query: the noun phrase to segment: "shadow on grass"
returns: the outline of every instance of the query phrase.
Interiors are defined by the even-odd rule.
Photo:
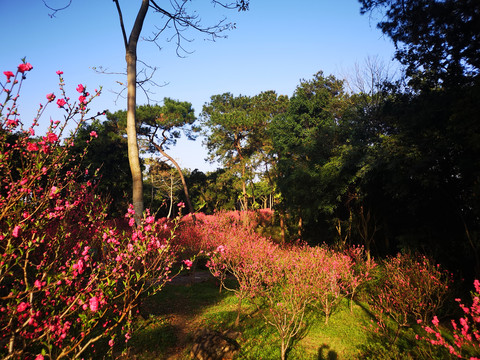
[[[139,355],[127,354],[127,358],[132,359],[161,359],[164,354],[177,342],[176,332],[173,326],[160,318],[152,316],[148,320],[141,323],[140,327],[134,334],[132,338],[129,342],[129,352],[137,353]]]
[[[191,283],[189,275],[183,276],[168,284],[158,293],[142,300],[140,308],[140,315],[135,322],[136,329],[127,346],[127,357],[120,357],[120,359],[166,359],[169,354],[183,350],[193,339],[192,333],[195,329],[188,328],[188,319],[195,319],[208,308],[214,306],[231,294],[225,291],[219,292],[219,287],[215,279],[203,272],[200,282]]]
[[[367,329],[367,340],[358,347],[360,353],[357,359],[364,360],[362,359],[403,360],[410,360],[453,359],[446,348],[431,345],[428,341],[421,341],[416,338],[418,334],[422,333],[421,326],[414,323],[408,326],[398,328],[398,324],[391,319],[385,319],[386,323],[386,327],[382,329],[376,328],[375,321],[376,317],[372,311],[364,304],[359,302],[357,303],[370,318],[374,321],[371,329]]]
[[[318,350],[318,360],[337,360],[338,358],[338,356],[336,352],[332,350],[329,350],[329,346],[327,344],[323,344]]]
[[[141,307],[141,313],[144,318],[154,315],[158,316],[163,315],[173,315],[178,314],[191,315],[195,315],[199,313],[206,307],[214,305],[230,294],[224,290],[220,293],[216,280],[212,277],[206,276],[204,281],[191,284],[187,281],[191,278],[187,275],[176,278],[173,283],[166,284],[164,288],[159,293],[144,300]],[[182,281],[184,278],[187,282]]]

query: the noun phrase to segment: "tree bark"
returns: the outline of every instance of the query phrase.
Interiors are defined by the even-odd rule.
[[[143,199],[143,181],[140,163],[136,125],[136,98],[137,70],[136,66],[137,60],[137,44],[149,6],[149,0],[143,0],[128,40],[127,39],[122,15],[118,0],[114,0],[119,14],[121,28],[124,39],[126,53],[127,73],[127,123],[128,155],[130,168],[132,176],[132,200],[135,212],[135,219],[138,225],[143,215],[144,204]]]
[[[285,244],[286,240],[286,229],[285,218],[285,214],[284,210],[280,209],[279,214],[280,223],[281,237],[282,243]]]
[[[143,214],[143,182],[139,156],[138,141],[137,142],[136,121],[136,53],[127,50],[126,58],[127,64],[128,99],[127,104],[127,127],[128,149],[128,155],[131,173],[132,175],[132,200],[135,212],[135,219],[138,224]]]
[[[245,178],[246,174],[246,170],[245,168],[246,166],[244,162],[243,161],[243,156],[242,158],[242,209],[243,211],[247,211],[248,209],[248,204],[246,186],[246,182]]]

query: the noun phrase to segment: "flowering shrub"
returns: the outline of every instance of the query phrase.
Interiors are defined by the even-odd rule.
[[[393,344],[397,338],[401,328],[409,327],[416,323],[419,319],[425,322],[432,318],[434,314],[443,304],[448,294],[452,280],[449,274],[423,255],[398,254],[397,256],[386,259],[377,273],[378,277],[374,287],[370,294],[370,301],[377,320],[378,330],[387,336],[390,332],[389,321],[393,321],[396,327],[395,334],[392,340]]]
[[[461,299],[456,299],[460,307],[464,314],[458,321],[451,320],[453,332],[449,337],[450,341],[443,335],[445,331],[440,331],[439,321],[436,315],[433,317],[432,322],[433,327],[425,325],[422,326],[427,333],[426,337],[417,336],[417,339],[421,339],[427,341],[433,345],[444,347],[454,356],[463,359],[477,360],[480,359],[480,281],[474,280],[474,286],[475,290],[472,293],[472,305],[468,307],[461,303]]]
[[[347,293],[347,289],[352,286],[348,283],[354,278],[351,274],[352,262],[349,257],[325,247],[317,247],[315,248],[306,248],[304,257],[309,259],[310,265],[304,271],[307,282],[310,279],[312,301],[313,305],[323,313],[325,317],[325,324],[327,324],[330,317],[334,310]]]
[[[253,299],[260,307],[266,308],[262,313],[267,323],[275,328],[280,338],[280,342],[281,360],[285,359],[288,350],[291,345],[294,338],[302,334],[306,327],[305,316],[308,309],[308,305],[314,301],[313,293],[314,289],[312,285],[313,280],[308,273],[309,268],[313,265],[308,257],[304,257],[306,252],[294,249],[278,249],[266,267],[262,281],[262,286],[257,291],[257,296]]]
[[[343,281],[342,286],[346,296],[350,299],[350,310],[353,311],[353,301],[361,288],[365,286],[372,278],[373,272],[377,266],[374,260],[367,255],[363,246],[351,246],[344,249],[344,253],[351,261],[350,271],[344,274],[346,277]]]
[[[227,216],[221,227],[208,226],[211,244],[217,244],[217,248],[212,252],[207,265],[214,276],[218,278],[224,288],[235,293],[239,300],[239,306],[235,325],[238,326],[242,300],[248,298],[257,306],[268,324],[274,327],[280,338],[281,358],[285,359],[287,351],[295,337],[300,336],[306,328],[305,318],[310,310],[319,309],[325,314],[326,324],[333,310],[344,296],[353,292],[368,275],[361,274],[361,267],[356,268],[356,272],[352,274],[354,262],[350,256],[335,252],[325,247],[312,247],[297,244],[282,248],[270,241],[254,233],[241,219],[235,220]],[[228,273],[237,280],[237,287],[228,287],[225,280]],[[355,284],[348,283],[355,280]]]
[[[236,218],[237,212],[224,212],[211,217],[207,217],[203,223],[197,222],[203,239],[209,239],[204,244],[206,252],[209,256],[207,266],[211,272],[220,282],[220,286],[235,293],[238,299],[238,308],[235,326],[239,326],[242,302],[246,298],[254,296],[262,280],[262,274],[267,268],[267,264],[276,248],[274,244],[258,235],[253,231],[251,222],[246,223],[240,217]],[[225,281],[227,274],[232,275],[237,282],[237,287],[229,287]]]
[[[91,183],[82,181],[84,172],[69,153],[76,129],[87,120],[88,104],[101,93],[89,94],[85,85],[77,85],[78,100],[72,101],[64,92],[63,72],[57,71],[60,81],[60,96],[50,93],[46,95],[46,104],[41,105],[31,126],[25,128],[17,107],[21,85],[32,66],[25,62],[18,66],[16,73],[5,70],[6,82],[0,82],[5,99],[0,105],[0,350],[2,359],[33,358],[42,359],[78,358],[87,351],[94,351],[94,344],[102,337],[110,337],[109,345],[114,346],[115,336],[123,331],[126,341],[130,337],[129,324],[141,294],[148,290],[158,291],[168,279],[174,256],[169,239],[157,236],[155,219],[147,213],[139,226],[135,227],[132,208],[126,213],[130,227],[125,231],[120,231],[107,221],[105,207]],[[35,131],[44,110],[53,103],[64,113],[65,122],[51,121],[45,136],[35,137]],[[67,125],[71,120],[78,124],[71,137],[61,140]],[[91,133],[92,141],[96,134]]]

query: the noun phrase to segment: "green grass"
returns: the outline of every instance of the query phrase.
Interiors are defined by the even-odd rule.
[[[134,354],[136,359],[141,360],[159,359],[163,358],[166,353],[177,340],[173,327],[164,318],[153,315],[146,319],[139,320],[137,324],[136,323],[137,328],[132,338],[129,343],[129,350],[127,354]]]
[[[242,335],[237,341],[241,344],[241,350],[236,359],[255,360],[271,360],[280,358],[279,339],[273,327],[265,323],[264,319],[255,307],[246,300],[243,304],[239,330],[234,328],[237,306],[237,298],[224,290],[220,293],[217,285],[211,281],[186,286],[176,285],[169,286],[143,304],[149,313],[147,320],[140,320],[137,325],[138,329],[129,343],[128,353],[135,354],[135,359],[165,359],[168,353],[173,351],[177,338],[174,327],[170,324],[172,313],[181,312],[195,325],[191,328],[208,328],[221,331],[228,330],[240,331]],[[302,338],[295,341],[288,355],[291,360],[352,359],[359,358],[362,347],[369,340],[365,327],[370,321],[370,315],[360,306],[355,304],[351,313],[348,301],[344,300],[339,306],[329,320],[328,326],[324,324],[325,318],[318,314],[312,314],[308,320],[308,330]],[[189,359],[188,355],[193,342],[193,329],[185,338],[186,342],[181,359]]]
[[[134,335],[125,348],[120,338],[114,352],[116,359],[146,359],[166,360],[171,354],[180,354],[175,359],[192,359],[189,355],[193,343],[195,330],[206,328],[221,331],[231,330],[240,332],[241,336],[237,340],[241,347],[240,353],[234,358],[238,360],[273,360],[280,359],[280,340],[274,328],[266,323],[261,313],[253,304],[247,301],[243,302],[239,328],[235,328],[234,324],[237,314],[237,299],[234,294],[226,291],[219,292],[218,284],[213,280],[191,285],[168,285],[159,293],[142,303],[142,316],[136,322]],[[366,329],[372,324],[372,318],[367,305],[355,302],[351,312],[349,301],[343,300],[331,316],[326,326],[324,316],[317,312],[312,312],[307,320],[308,327],[303,336],[295,340],[288,354],[288,360],[335,360],[366,359],[387,360],[448,359],[448,355],[440,348],[433,348],[426,342],[418,342],[412,329],[403,330],[393,347],[384,337],[376,336]],[[187,331],[179,332],[179,327]],[[123,349],[124,355],[118,356]]]

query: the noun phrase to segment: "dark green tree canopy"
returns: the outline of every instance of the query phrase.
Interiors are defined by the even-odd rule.
[[[153,153],[158,151],[174,165],[181,179],[183,186],[189,211],[193,214],[194,208],[189,198],[187,186],[180,166],[175,159],[170,156],[166,151],[170,145],[174,145],[180,136],[182,131],[186,134],[189,139],[195,140],[194,131],[196,130],[193,125],[196,119],[191,103],[165,98],[163,106],[157,105],[148,105],[138,106],[136,110],[137,128],[137,133],[145,138],[147,141],[148,150]],[[119,111],[112,115],[121,121],[126,123],[127,115],[127,111]]]
[[[342,169],[342,163],[338,157],[343,150],[341,146],[343,137],[341,124],[348,97],[343,88],[343,82],[332,76],[325,76],[320,71],[310,80],[302,80],[290,100],[290,105],[286,113],[275,117],[270,130],[275,150],[278,155],[278,173],[277,180],[279,188],[288,206],[301,212],[303,217],[312,219],[322,212],[330,213],[334,211],[338,198],[344,190],[338,178]]]
[[[88,168],[89,172],[85,176],[85,180],[90,180],[98,184],[99,192],[112,201],[111,213],[123,216],[123,213],[128,205],[128,201],[131,190],[131,176],[129,167],[127,143],[124,130],[113,118],[102,122],[95,120],[90,123],[84,123],[77,132],[74,141],[74,146],[71,151],[75,154],[83,154],[84,150],[88,144],[88,150],[84,156],[82,165]],[[111,118],[111,114],[107,114],[107,118]],[[95,132],[96,136],[92,136],[92,132]]]
[[[407,75],[419,82],[431,87],[440,84],[445,84],[449,86],[461,84],[469,81],[480,74],[480,2],[475,0],[359,0],[362,6],[361,10],[362,14],[378,9],[383,16],[377,26],[393,40],[397,48],[396,57],[403,64],[407,66]]]
[[[243,194],[242,201],[242,206],[247,207],[247,182],[254,179],[257,168],[270,162],[269,156],[271,155],[272,144],[268,134],[268,128],[274,116],[285,111],[289,99],[285,96],[279,96],[273,91],[267,91],[254,96],[235,96],[230,93],[212,96],[210,102],[204,105],[202,115],[202,124],[204,133],[206,137],[205,145],[207,146],[211,160],[219,160],[233,177],[240,179]]]
[[[195,133],[198,129],[194,125],[196,118],[191,103],[183,101],[174,100],[170,98],[164,98],[163,105],[149,105],[151,104],[137,106],[136,112],[137,122],[137,131],[139,135],[147,139],[153,139],[157,138],[163,149],[167,149],[171,146],[176,144],[177,139],[181,137],[182,132],[190,139],[195,140]],[[122,110],[110,115],[110,118],[114,119],[118,122],[120,127],[125,128],[126,124],[126,111]],[[148,149],[155,153],[156,149],[152,146]]]

